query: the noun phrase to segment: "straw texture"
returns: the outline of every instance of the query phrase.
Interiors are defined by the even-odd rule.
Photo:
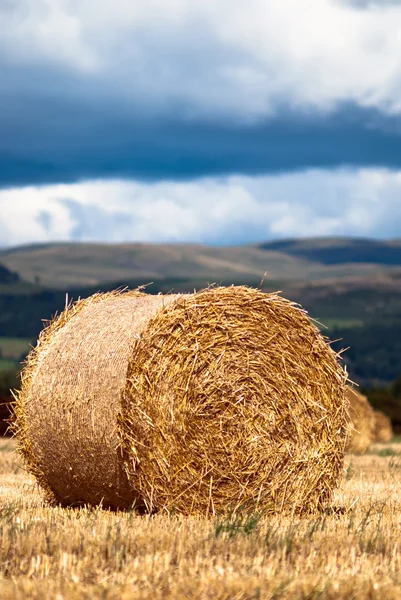
[[[393,432],[392,425],[390,418],[382,412],[375,410],[374,413],[374,427],[373,440],[374,442],[385,443],[391,440],[394,436]]]
[[[286,510],[316,510],[329,501],[342,471],[346,433],[345,376],[335,354],[304,312],[297,306],[279,296],[243,287],[211,289],[181,298],[150,322],[140,339],[135,342],[129,363],[120,424],[127,457],[131,457],[128,472],[149,511],[162,510],[182,513],[207,515],[241,508],[271,512]]]
[[[349,412],[350,418],[348,436],[346,449],[347,453],[362,454],[367,451],[373,442],[374,428],[374,412],[366,397],[349,386],[347,389],[347,397],[349,404]]]
[[[71,306],[41,334],[37,348],[30,354],[23,376],[23,386],[15,405],[15,428],[19,437],[19,450],[51,500],[69,504],[100,504],[114,508],[143,507],[151,512],[160,511],[207,515],[242,509],[268,512],[285,511],[310,511],[322,508],[330,499],[342,473],[347,427],[347,408],[344,398],[346,377],[336,355],[302,309],[279,296],[244,287],[215,288],[185,296],[149,296],[138,292],[98,295]]]

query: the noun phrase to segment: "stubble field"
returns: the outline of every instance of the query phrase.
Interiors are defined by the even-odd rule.
[[[359,457],[349,455],[343,481],[327,513],[305,517],[284,517],[264,518],[259,515],[233,517],[224,519],[198,519],[169,516],[141,517],[131,513],[114,513],[97,509],[64,509],[44,506],[38,489],[31,477],[25,473],[14,453],[15,441],[4,439],[0,441],[0,599],[75,600],[81,599],[130,600],[191,599],[195,600],[224,599],[228,600],[289,598],[294,599],[401,599],[401,444],[374,445],[370,454]]]

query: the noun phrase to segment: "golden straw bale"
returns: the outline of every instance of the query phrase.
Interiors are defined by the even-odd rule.
[[[266,512],[295,510],[308,511],[322,508],[329,501],[342,473],[347,427],[347,409],[344,397],[346,376],[334,352],[302,309],[280,296],[240,286],[225,288],[213,288],[190,295],[156,296],[134,293],[99,295],[72,306],[41,335],[37,349],[30,355],[15,409],[19,448],[30,468],[51,498],[64,504],[83,503],[125,508],[134,504],[151,512],[162,510],[187,514],[211,515],[241,508]]]
[[[368,450],[373,440],[374,426],[374,412],[366,397],[349,386],[346,393],[349,404],[349,414],[350,418],[348,436],[346,449],[347,453],[362,454]]]
[[[376,442],[385,443],[389,441],[393,438],[393,433],[392,424],[390,418],[382,412],[375,410],[374,413],[374,426],[373,441]]]

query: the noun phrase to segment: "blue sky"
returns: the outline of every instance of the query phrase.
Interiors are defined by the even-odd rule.
[[[122,241],[190,241],[227,244],[246,243],[279,237],[315,235],[401,236],[401,2],[357,0],[249,0],[246,5],[238,0],[113,0],[0,0],[0,246],[55,240]]]

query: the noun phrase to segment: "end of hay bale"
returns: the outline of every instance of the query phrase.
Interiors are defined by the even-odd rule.
[[[131,456],[131,464],[127,464],[128,474],[149,510],[208,515],[241,509],[261,511],[265,513],[288,511],[311,511],[322,508],[329,501],[342,473],[346,434],[345,375],[336,355],[303,310],[281,296],[239,286],[227,288],[214,288],[181,298],[151,321],[139,340],[134,343],[127,373],[128,383],[124,392],[120,426],[127,456]]]
[[[390,418],[381,411],[375,410],[374,413],[374,425],[373,440],[374,442],[385,443],[390,441],[394,436],[393,432],[392,425]]]
[[[374,413],[373,409],[369,403],[367,397],[361,394],[351,387],[347,387],[346,395],[349,405],[349,424],[346,449],[346,452],[353,454],[362,454],[367,451],[373,442],[374,428]]]

